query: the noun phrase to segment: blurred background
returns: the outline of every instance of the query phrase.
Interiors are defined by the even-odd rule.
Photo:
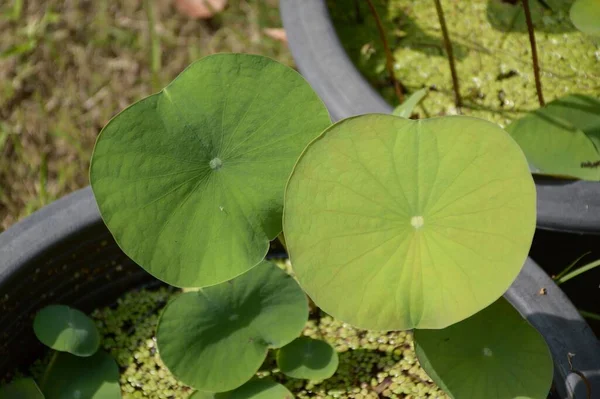
[[[114,115],[133,102],[161,89],[192,62],[206,55],[218,52],[242,52],[262,54],[293,66],[279,17],[277,0],[0,0],[0,232],[43,206],[72,191],[87,186],[89,161],[96,138],[101,129]]]

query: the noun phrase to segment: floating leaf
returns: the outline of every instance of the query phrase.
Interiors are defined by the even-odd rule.
[[[279,348],[289,343],[299,335],[308,317],[308,302],[306,296],[293,278],[276,266],[268,262],[262,262],[259,266],[230,281],[193,292],[184,293],[167,305],[160,319],[157,331],[157,343],[162,360],[174,375],[184,383],[202,391],[223,392],[237,388],[249,380],[264,362],[269,348]]]
[[[33,325],[34,331],[38,339],[45,345],[55,350],[63,352],[68,352],[74,355],[86,357],[94,354],[98,350],[100,343],[100,335],[92,319],[80,311],[64,305],[50,305],[40,310],[36,315]]]
[[[284,188],[295,161],[306,145],[331,123],[326,108],[304,79],[292,69],[265,57],[245,54],[220,54],[207,57],[191,65],[161,92],[141,100],[117,115],[103,130],[95,147],[91,168],[91,184],[104,221],[124,252],[153,275],[170,284],[181,287],[196,287],[217,284],[240,275],[260,262],[268,251],[270,241],[280,232]]]
[[[600,181],[600,108],[600,100],[589,96],[579,95],[570,95],[551,102],[544,107],[531,113],[509,125],[507,130],[519,144],[534,167],[544,174],[568,176],[589,180]]]
[[[197,391],[191,395],[190,399],[293,399],[293,394],[284,386],[269,379],[254,379],[234,390],[216,394],[207,392]]]
[[[322,380],[332,377],[336,371],[339,363],[338,354],[331,345],[324,341],[307,337],[300,337],[279,350],[277,356],[277,364],[281,371],[289,377],[301,379]]]
[[[335,317],[360,328],[379,330],[404,330],[414,328],[441,328],[459,321],[483,309],[502,295],[516,277],[526,259],[534,231],[536,210],[535,188],[524,154],[506,132],[494,124],[480,119],[458,116],[418,120],[411,120],[389,115],[365,115],[347,119],[336,124],[309,145],[299,160],[290,178],[286,193],[284,227],[291,262],[299,282],[318,306]]]
[[[409,118],[412,114],[414,109],[424,98],[427,95],[428,91],[425,87],[413,93],[401,104],[394,109],[393,115],[399,116],[405,118]]]
[[[543,338],[505,299],[501,298],[489,307],[462,322],[441,330],[415,330],[416,353],[422,367],[437,385],[455,398],[475,398],[498,399],[513,398],[546,399],[551,386],[553,375],[553,364],[550,352]]]
[[[57,358],[45,376],[47,383],[41,386],[46,399],[84,398],[89,399],[121,399],[121,392],[119,382],[119,370],[117,364],[110,355],[101,350],[90,357],[80,357],[71,355],[67,353],[58,353]]]
[[[0,399],[44,399],[44,396],[39,389],[35,381],[31,378],[22,378],[0,388]]]
[[[571,20],[577,29],[589,35],[600,35],[600,0],[578,0],[571,6],[570,15]]]

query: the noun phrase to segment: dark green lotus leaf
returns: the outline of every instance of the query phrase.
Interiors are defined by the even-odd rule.
[[[519,147],[504,130],[492,123],[480,119],[458,116],[416,120],[410,120],[391,115],[364,115],[341,121],[330,128],[309,145],[298,161],[288,183],[285,202],[284,229],[293,270],[301,285],[318,306],[331,315],[357,327],[376,330],[404,330],[414,328],[442,328],[464,319],[486,307],[501,296],[517,276],[527,256],[535,228],[536,203],[535,188],[525,157]]]
[[[104,351],[100,350],[91,357],[80,357],[65,353],[58,353],[58,357],[49,370],[48,375],[44,377],[46,382],[42,388],[46,399],[121,399],[121,392],[119,381],[119,369],[113,358]]]
[[[240,387],[231,391],[219,393],[213,393],[198,391],[191,395],[190,399],[293,399],[294,397],[292,393],[284,386],[276,382],[269,379],[252,379]]]
[[[163,90],[132,105],[109,122],[100,135],[93,154],[90,175],[92,187],[103,219],[119,245],[127,255],[156,277],[170,284],[181,287],[209,286],[234,278],[258,264],[266,254],[271,240],[280,233],[284,190],[287,179],[297,158],[306,145],[331,124],[326,108],[308,84],[296,71],[266,57],[244,54],[216,54],[193,63]]]
[[[254,375],[264,361],[269,348],[279,348],[294,340],[301,332],[308,317],[308,302],[305,294],[294,279],[278,267],[268,262],[263,262],[250,271],[229,281],[192,292],[183,293],[167,305],[161,316],[157,331],[157,342],[161,359],[176,377],[186,384],[202,391],[221,392],[232,390],[244,384]]]
[[[577,29],[587,34],[600,36],[600,0],[578,0],[571,6],[570,15],[571,20]]]
[[[508,126],[507,130],[522,148],[535,171],[544,174],[571,177],[600,182],[600,100],[589,96],[579,95],[570,95],[551,102],[544,107],[529,114]]]
[[[35,381],[31,378],[23,378],[14,381],[8,385],[0,387],[0,399],[44,399],[44,396],[39,389]]]
[[[277,364],[282,372],[292,378],[316,380],[323,380],[332,377],[336,371],[339,363],[338,355],[333,347],[324,341],[307,337],[301,337],[280,349],[277,354]]]
[[[501,298],[486,309],[463,321],[441,330],[415,330],[416,353],[422,367],[437,385],[455,399],[470,398],[503,399],[511,398],[528,399],[546,399],[551,387],[553,375],[553,363],[550,352],[541,334],[524,319],[505,299]]]
[[[33,325],[34,331],[38,339],[45,345],[57,351],[66,352],[79,356],[90,356],[97,352],[100,342],[100,335],[93,320],[79,310],[63,305],[50,305],[40,310],[36,315]]]

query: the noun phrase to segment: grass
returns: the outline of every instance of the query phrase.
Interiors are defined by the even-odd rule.
[[[214,19],[204,21],[189,19],[175,10],[172,0],[99,0],[95,1],[33,0],[15,0],[0,3],[0,231],[48,203],[88,184],[89,161],[96,137],[108,120],[128,105],[154,92],[172,79],[190,63],[206,55],[218,52],[243,52],[264,54],[292,66],[292,58],[285,45],[265,35],[263,28],[281,27],[276,0],[230,0],[228,8]],[[152,4],[151,15],[143,5]],[[153,30],[149,22],[149,15],[154,19]]]

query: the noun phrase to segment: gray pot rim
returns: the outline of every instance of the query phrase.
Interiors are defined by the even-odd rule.
[[[325,0],[280,0],[280,10],[290,49],[299,70],[326,104],[334,120],[367,113],[390,113],[393,109],[368,83],[354,65],[340,43],[329,15]],[[542,229],[593,234],[600,234],[600,183],[592,182],[536,178],[537,198],[537,226]]]
[[[562,398],[569,398],[565,392],[575,392],[585,396],[585,386],[576,374],[570,371],[567,359],[568,352],[576,354],[573,363],[578,370],[584,373],[596,389],[600,392],[600,344],[592,331],[563,292],[534,261],[528,258],[520,274],[505,295],[515,308],[543,334],[551,350],[555,363],[555,385]],[[103,223],[90,186],[68,195],[36,212],[16,224],[0,235],[0,298],[2,294],[2,287],[18,275],[22,275],[27,267],[31,267],[31,261],[45,255],[60,243],[75,236],[83,230]],[[545,288],[547,294],[539,295],[540,288]]]

